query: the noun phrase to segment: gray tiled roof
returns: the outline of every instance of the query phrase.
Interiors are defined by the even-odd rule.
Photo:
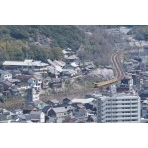
[[[50,100],[50,101],[56,104],[60,103],[59,102],[58,100],[54,99]]]
[[[51,108],[57,113],[64,112],[68,112],[67,111],[65,107],[55,107],[57,108]]]

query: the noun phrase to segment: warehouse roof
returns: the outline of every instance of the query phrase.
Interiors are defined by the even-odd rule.
[[[49,64],[41,62],[41,61],[27,60],[23,60],[25,61],[6,61],[1,65],[8,66],[10,65],[11,66],[48,66]]]
[[[71,103],[82,103],[83,104],[90,103],[96,99],[94,98],[90,98],[84,99],[80,99],[74,98],[76,99],[71,100]]]

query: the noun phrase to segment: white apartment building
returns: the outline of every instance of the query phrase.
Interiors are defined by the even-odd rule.
[[[124,94],[116,94],[112,96],[102,96],[98,97],[97,118],[97,122],[100,123],[120,123],[124,122],[140,123],[140,97],[136,95]]]

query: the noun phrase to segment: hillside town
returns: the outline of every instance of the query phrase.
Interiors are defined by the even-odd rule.
[[[95,88],[91,84],[81,95],[76,93],[80,86],[76,83],[78,80],[84,83],[91,77],[96,77],[88,84],[98,83],[105,80],[109,80],[115,77],[116,75],[115,69],[113,64],[97,67],[93,61],[85,60],[80,60],[77,52],[73,52],[71,48],[63,49],[62,51],[64,55],[64,61],[47,59],[46,62],[39,61],[31,59],[26,59],[23,61],[5,61],[1,64],[0,75],[0,123],[102,123],[119,122],[142,123],[148,123],[148,90],[147,92],[148,84],[148,42],[143,42],[133,39],[131,35],[127,35],[128,28],[122,27],[119,29],[107,29],[108,32],[114,35],[119,36],[127,40],[130,50],[122,50],[123,47],[126,48],[124,43],[118,43],[115,50],[122,52],[122,56],[119,57],[125,74],[124,78],[116,83],[100,88]],[[73,95],[70,95],[73,88]],[[86,81],[82,79],[86,76]]]

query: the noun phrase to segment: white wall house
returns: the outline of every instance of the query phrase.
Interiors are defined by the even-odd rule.
[[[56,107],[54,108],[50,108],[48,112],[48,115],[51,116],[55,116],[57,120],[61,120],[65,119],[66,116],[67,118],[67,111],[65,107]]]
[[[28,78],[28,82],[27,80],[28,87],[33,88],[35,88],[37,90],[41,90],[42,79],[40,78],[36,78],[38,77],[34,78],[34,77],[29,79]]]
[[[8,80],[11,81],[12,79],[12,74],[6,71],[2,70],[0,70],[0,82]]]
[[[44,113],[41,111],[31,111],[31,113],[29,114],[38,116],[39,122],[40,123],[45,123],[45,113]]]
[[[116,122],[129,122],[136,123],[136,122],[140,123],[140,97],[136,95],[129,95],[123,94],[119,94],[111,97],[107,96],[102,96],[98,98],[97,117],[97,122],[103,122],[101,123],[111,122],[109,123]]]

